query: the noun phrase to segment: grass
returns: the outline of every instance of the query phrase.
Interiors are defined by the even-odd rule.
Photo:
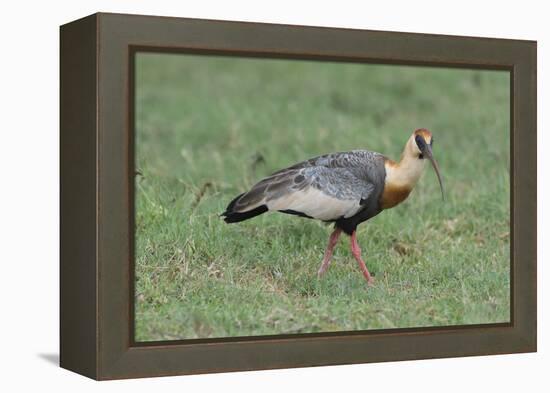
[[[136,340],[140,341],[490,323],[509,321],[510,298],[509,265],[509,76],[506,72],[212,57],[159,54],[137,55],[136,90],[136,267]],[[239,224],[227,225],[218,216],[232,198],[269,173],[299,161],[327,152],[364,148],[380,152],[397,159],[411,131],[422,126],[434,132],[434,153],[440,164],[446,187],[447,201],[442,203],[434,173],[430,168],[406,202],[359,226],[358,237],[369,269],[376,274],[376,285],[368,288],[350,252],[347,237],[340,241],[327,274],[320,281],[316,275],[330,230],[324,223],[272,212]]]

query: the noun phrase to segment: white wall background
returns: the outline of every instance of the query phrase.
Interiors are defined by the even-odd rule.
[[[208,391],[336,391],[481,392],[542,391],[548,388],[548,365],[543,365],[550,357],[547,314],[542,312],[549,295],[543,284],[550,281],[544,264],[548,249],[550,228],[544,202],[549,193],[547,183],[550,164],[543,154],[550,146],[545,130],[550,92],[548,84],[550,35],[547,30],[548,12],[543,9],[546,2],[525,0],[520,2],[490,1],[393,1],[355,2],[343,0],[329,2],[283,1],[167,1],[163,0],[145,1],[104,0],[63,2],[22,1],[3,2],[0,15],[0,232],[0,390],[5,392],[38,389],[85,392],[130,389],[135,392],[156,390],[185,392]],[[96,11],[117,12],[279,23],[539,40],[538,104],[539,157],[539,354],[512,355],[269,371],[107,382],[97,383],[57,367],[58,335],[58,26]]]

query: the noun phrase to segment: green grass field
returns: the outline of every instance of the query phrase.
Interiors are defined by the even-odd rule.
[[[274,60],[246,59],[160,54],[138,54],[136,77],[136,322],[136,341],[141,341],[490,323],[509,321],[510,302],[509,261],[509,76],[506,72]],[[397,160],[411,131],[424,126],[434,132],[434,153],[440,164],[448,198],[443,204],[435,175],[430,167],[406,202],[359,226],[358,236],[368,268],[376,274],[376,285],[368,288],[349,249],[349,238],[342,237],[327,274],[320,280],[316,275],[331,228],[316,221],[272,212],[239,224],[227,225],[218,217],[232,198],[272,171],[323,153],[356,149],[375,150]]]

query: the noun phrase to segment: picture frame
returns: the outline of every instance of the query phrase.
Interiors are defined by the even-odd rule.
[[[532,41],[252,23],[100,13],[60,26],[60,210],[60,366],[98,380],[375,362],[529,352],[536,351],[537,326],[536,289],[536,42]],[[133,266],[134,196],[134,56],[139,51],[298,59],[385,64],[504,70],[510,72],[511,246],[511,323],[324,333],[181,340],[161,342],[134,342],[134,271]]]

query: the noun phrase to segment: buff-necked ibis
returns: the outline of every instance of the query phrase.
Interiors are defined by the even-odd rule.
[[[361,256],[361,251],[356,238],[356,229],[359,224],[377,215],[382,211],[396,206],[407,198],[424,171],[426,159],[430,161],[437,175],[443,199],[444,193],[439,167],[432,154],[433,136],[427,129],[418,129],[412,133],[406,144],[399,162],[394,161],[379,153],[363,150],[327,154],[310,159],[278,171],[256,183],[250,190],[234,198],[222,214],[226,223],[234,223],[249,219],[269,211],[276,211],[334,223],[334,230],[330,236],[328,243],[318,274],[320,276],[327,270],[336,244],[342,231],[351,237],[351,251],[368,283],[372,284],[373,280]]]

